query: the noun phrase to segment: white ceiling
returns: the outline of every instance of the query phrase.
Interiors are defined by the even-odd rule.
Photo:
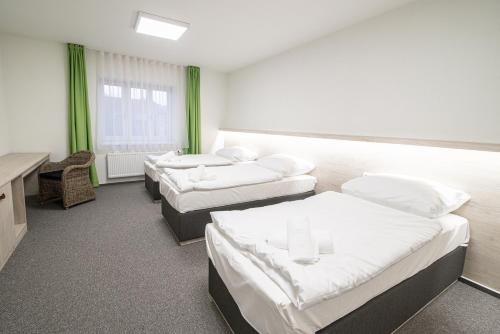
[[[0,31],[54,41],[79,43],[93,49],[109,51],[167,61],[171,63],[200,65],[223,71],[231,71],[312,40],[344,27],[413,1],[410,0],[204,0],[0,0]],[[133,30],[136,14],[139,10],[191,23],[190,28],[179,41],[173,41],[137,34]]]

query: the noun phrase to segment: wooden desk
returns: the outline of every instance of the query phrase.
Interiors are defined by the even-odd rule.
[[[49,159],[49,153],[12,153],[0,157],[0,270],[1,270],[27,231],[27,226],[26,211],[24,189],[24,178],[35,170],[42,164]]]

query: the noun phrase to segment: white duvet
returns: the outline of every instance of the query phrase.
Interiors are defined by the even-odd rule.
[[[278,285],[298,309],[304,309],[321,301],[337,296],[362,284],[412,253],[433,239],[441,230],[441,225],[437,222],[372,203],[347,195],[334,192],[326,192],[301,201],[287,202],[270,206],[239,211],[212,212],[212,217],[216,227],[236,249],[255,264],[272,280]],[[286,234],[286,224],[288,217],[299,216],[308,216],[313,229],[331,230],[335,245],[335,254],[320,254],[320,261],[311,265],[301,265],[290,260],[287,251],[270,246],[265,241],[267,236],[279,233]]]
[[[154,162],[156,167],[161,168],[192,168],[196,167],[200,165],[211,166],[220,166],[231,165],[233,162],[230,160],[216,155],[210,154],[189,154],[185,155],[175,156],[165,160],[158,160]]]
[[[255,184],[270,182],[279,180],[283,177],[281,174],[260,166],[255,163],[246,163],[229,166],[211,167],[206,167],[206,173],[212,176],[212,180],[201,180],[197,182],[193,182],[191,175],[195,169],[164,169],[164,177],[167,177],[179,192],[186,192],[196,190],[213,190]]]

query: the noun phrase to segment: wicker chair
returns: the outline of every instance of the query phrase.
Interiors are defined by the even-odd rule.
[[[65,209],[77,204],[93,200],[96,198],[95,193],[89,177],[89,168],[95,159],[95,155],[91,152],[87,151],[80,151],[59,162],[47,162],[41,166],[38,174],[39,186],[39,199],[41,204],[56,199],[62,199],[62,204]]]

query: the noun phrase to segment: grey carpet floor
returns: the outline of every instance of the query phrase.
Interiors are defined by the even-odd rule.
[[[0,333],[231,333],[210,300],[207,291],[207,259],[205,245],[201,242],[181,247],[177,245],[162,219],[159,204],[153,204],[145,191],[142,182],[101,186],[97,191],[98,200],[64,211],[56,202],[40,207],[33,200],[28,201],[29,230],[11,258],[0,274]],[[461,283],[456,283],[428,307],[400,329],[397,333],[497,333],[500,326],[500,304],[499,300]]]

